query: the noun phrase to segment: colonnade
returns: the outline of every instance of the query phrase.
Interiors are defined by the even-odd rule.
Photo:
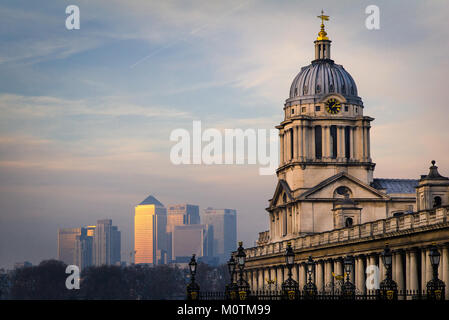
[[[393,254],[392,271],[393,280],[397,283],[399,291],[425,291],[427,282],[431,280],[433,276],[429,255],[430,247],[415,247],[413,248],[400,248],[392,250]],[[386,270],[383,265],[380,252],[370,252],[368,253],[353,254],[354,260],[353,271],[350,275],[350,279],[355,285],[359,294],[365,294],[368,290],[379,288],[374,274],[378,269],[378,283],[384,279]],[[344,256],[338,257],[313,257],[315,264],[312,279],[319,291],[327,291],[332,289],[338,281],[336,277],[344,274]],[[287,277],[288,271],[286,265],[273,265],[259,268],[252,268],[246,271],[247,280],[253,290],[280,289],[283,282]],[[446,299],[449,300],[449,243],[437,246],[441,256],[438,272],[439,278],[446,283]],[[301,289],[308,281],[306,260],[296,262],[292,269],[292,278],[298,282]]]
[[[283,165],[293,161],[298,161],[303,162],[312,160],[316,160],[316,148],[315,137],[316,127],[321,128],[321,137],[322,155],[321,160],[352,161],[367,162],[371,161],[370,156],[370,125],[361,126],[335,125],[336,131],[337,154],[333,155],[333,149],[330,130],[332,125],[328,124],[320,125],[309,125],[300,120],[300,124],[296,124],[289,128],[287,128],[280,132],[280,164]],[[345,143],[345,128],[349,129],[349,144]],[[349,158],[346,157],[346,146],[349,146]]]

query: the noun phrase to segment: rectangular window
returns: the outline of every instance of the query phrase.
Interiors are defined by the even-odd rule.
[[[315,126],[315,155],[316,159],[321,159],[322,157],[322,130],[321,126]]]
[[[306,107],[302,107],[302,112],[305,113],[306,111]]]
[[[346,104],[345,106],[345,112],[348,112],[349,110],[348,106]]]
[[[315,111],[320,111],[320,106],[315,106]]]
[[[292,116],[294,113],[294,109],[292,107],[291,112]]]
[[[346,126],[345,129],[345,155],[346,159],[349,159],[350,157],[350,151],[351,153],[350,144],[350,138],[351,128],[348,126]]]

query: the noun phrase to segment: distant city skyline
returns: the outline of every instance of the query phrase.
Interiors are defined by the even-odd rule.
[[[121,233],[118,226],[112,226],[112,219],[102,219],[97,221],[96,225],[90,225],[82,227],[72,228],[58,228],[57,246],[58,250],[56,259],[63,262],[68,265],[77,265],[81,270],[90,266],[113,265],[121,263]]]

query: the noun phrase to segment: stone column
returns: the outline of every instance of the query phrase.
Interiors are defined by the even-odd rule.
[[[300,161],[304,161],[304,149],[303,132],[303,126],[301,125],[297,128],[299,129],[298,132],[298,156]]]
[[[379,256],[379,283],[385,279],[386,277],[385,272],[386,274],[386,270],[383,263],[381,256]]]
[[[356,155],[356,151],[355,134],[355,129],[354,127],[350,127],[350,160],[354,160],[357,156]]]
[[[405,258],[405,290],[408,291],[410,290],[411,283],[409,282],[411,281],[410,274],[410,266],[411,264],[410,259],[411,259],[409,250],[407,250],[404,252]]]
[[[365,281],[365,274],[364,257],[365,256],[361,255],[357,257],[357,283],[356,288],[360,290],[363,293],[361,294],[365,294],[366,290]]]
[[[337,126],[337,160],[342,162],[345,156],[345,152],[344,133],[344,126]]]
[[[257,275],[258,277],[258,283],[257,288],[258,290],[262,290],[263,289],[264,279],[264,270],[263,268],[259,268],[258,271]]]
[[[338,259],[334,259],[334,273],[337,275],[344,275],[343,266],[343,258],[336,258]]]
[[[427,283],[427,282],[433,279],[433,270],[432,265],[430,261],[430,257],[429,256],[430,250],[426,248],[426,281],[427,279],[426,285]]]
[[[257,290],[257,270],[253,269],[252,271],[251,269],[251,276],[252,282],[251,287],[250,285],[251,290]]]
[[[426,248],[421,248],[421,291],[425,291],[427,282],[427,252]]]
[[[395,264],[394,265],[395,275],[395,279],[394,279],[396,282],[398,287],[398,291],[400,292],[405,290],[404,278],[403,269],[402,252],[403,251],[399,250],[394,252],[394,256],[395,260],[394,259]]]
[[[305,149],[304,156],[304,161],[305,161],[310,158],[310,159],[314,159],[315,157],[315,129],[312,125],[311,127],[307,125],[305,126],[304,127],[304,151]]]
[[[330,127],[327,125],[326,125],[322,127],[323,131],[322,135],[323,145],[323,160],[327,160],[329,159],[331,154],[330,149]]]
[[[283,165],[285,161],[284,150],[284,135],[283,133],[281,134],[282,133],[279,134],[280,140],[280,164]]]
[[[363,122],[361,129],[360,127],[361,134],[361,138],[362,154],[362,161],[366,162],[366,129]]]
[[[277,266],[276,269],[277,273],[276,271],[276,276],[278,289],[281,289],[283,274],[283,267],[281,266]]]
[[[269,273],[270,277],[269,278],[270,282],[273,281],[274,281],[275,284],[277,280],[276,279],[276,271],[275,267],[270,267]],[[270,286],[272,289],[274,285],[270,285]]]
[[[445,299],[449,301],[449,244],[445,244],[442,249],[442,259],[441,259],[444,266],[443,274],[440,278],[444,281],[446,285],[445,290]]]
[[[318,291],[321,291],[324,285],[323,284],[324,280],[323,275],[324,277],[324,262],[325,261],[321,260],[317,262],[316,267],[316,284]]]
[[[367,137],[367,148],[366,146],[367,154],[367,161],[371,161],[370,154],[370,126],[367,127],[367,133],[366,131]]]
[[[300,289],[302,290],[304,286],[307,282],[306,267],[305,263],[301,263],[299,266],[299,277]]]
[[[409,290],[416,292],[419,290],[418,274],[419,270],[418,271],[417,256],[417,252],[414,248],[409,251],[410,259],[410,267],[408,268],[409,272]]]
[[[330,259],[324,261],[324,282],[323,287],[325,287],[331,283],[332,281],[332,272],[331,263],[332,263]]]
[[[360,162],[364,161],[364,153],[363,126],[357,126],[356,129],[356,135],[357,153],[357,160],[362,161]]]
[[[296,161],[298,158],[298,126],[294,126],[292,130],[293,130],[293,150],[294,160]]]

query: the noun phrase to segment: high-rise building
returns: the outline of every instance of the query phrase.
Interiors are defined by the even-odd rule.
[[[58,260],[63,261],[66,265],[71,265],[75,264],[75,251],[77,236],[80,236],[82,233],[82,228],[58,228]]]
[[[236,250],[236,241],[237,229],[236,218],[237,214],[236,210],[230,209],[218,209],[208,208],[204,210],[203,217],[203,223],[213,226],[213,248],[214,256],[218,257],[220,263],[224,263],[232,252]]]
[[[120,264],[121,260],[121,232],[119,231],[117,226],[112,226],[112,233],[111,240],[112,244],[111,255],[111,264],[115,265]]]
[[[195,205],[187,204],[176,204],[174,205],[168,205],[167,210],[167,226],[166,230],[167,234],[167,242],[168,260],[175,259],[172,256],[172,236],[174,227],[183,225],[200,224],[199,206]]]
[[[177,261],[180,259],[190,258],[194,253],[198,257],[211,257],[213,254],[213,230],[212,226],[200,224],[193,224],[189,225],[179,225],[173,227],[172,238],[172,256],[173,261]]]
[[[74,258],[74,264],[78,266],[81,270],[92,265],[93,265],[93,236],[89,236],[86,228],[81,228],[81,235],[76,236]]]
[[[120,262],[121,234],[117,227],[112,225],[112,219],[105,219],[103,220],[98,220],[97,223],[94,234],[94,264],[98,266],[115,264],[118,262]]]
[[[167,259],[167,238],[166,234],[167,216],[167,211],[163,204],[159,202],[156,198],[150,195],[135,208],[135,263],[137,264],[141,263],[156,264],[166,263]]]
[[[109,265],[111,260],[111,233],[112,223],[111,219],[106,219],[102,220],[98,220],[94,235],[94,249],[95,265],[99,266],[104,265]]]

